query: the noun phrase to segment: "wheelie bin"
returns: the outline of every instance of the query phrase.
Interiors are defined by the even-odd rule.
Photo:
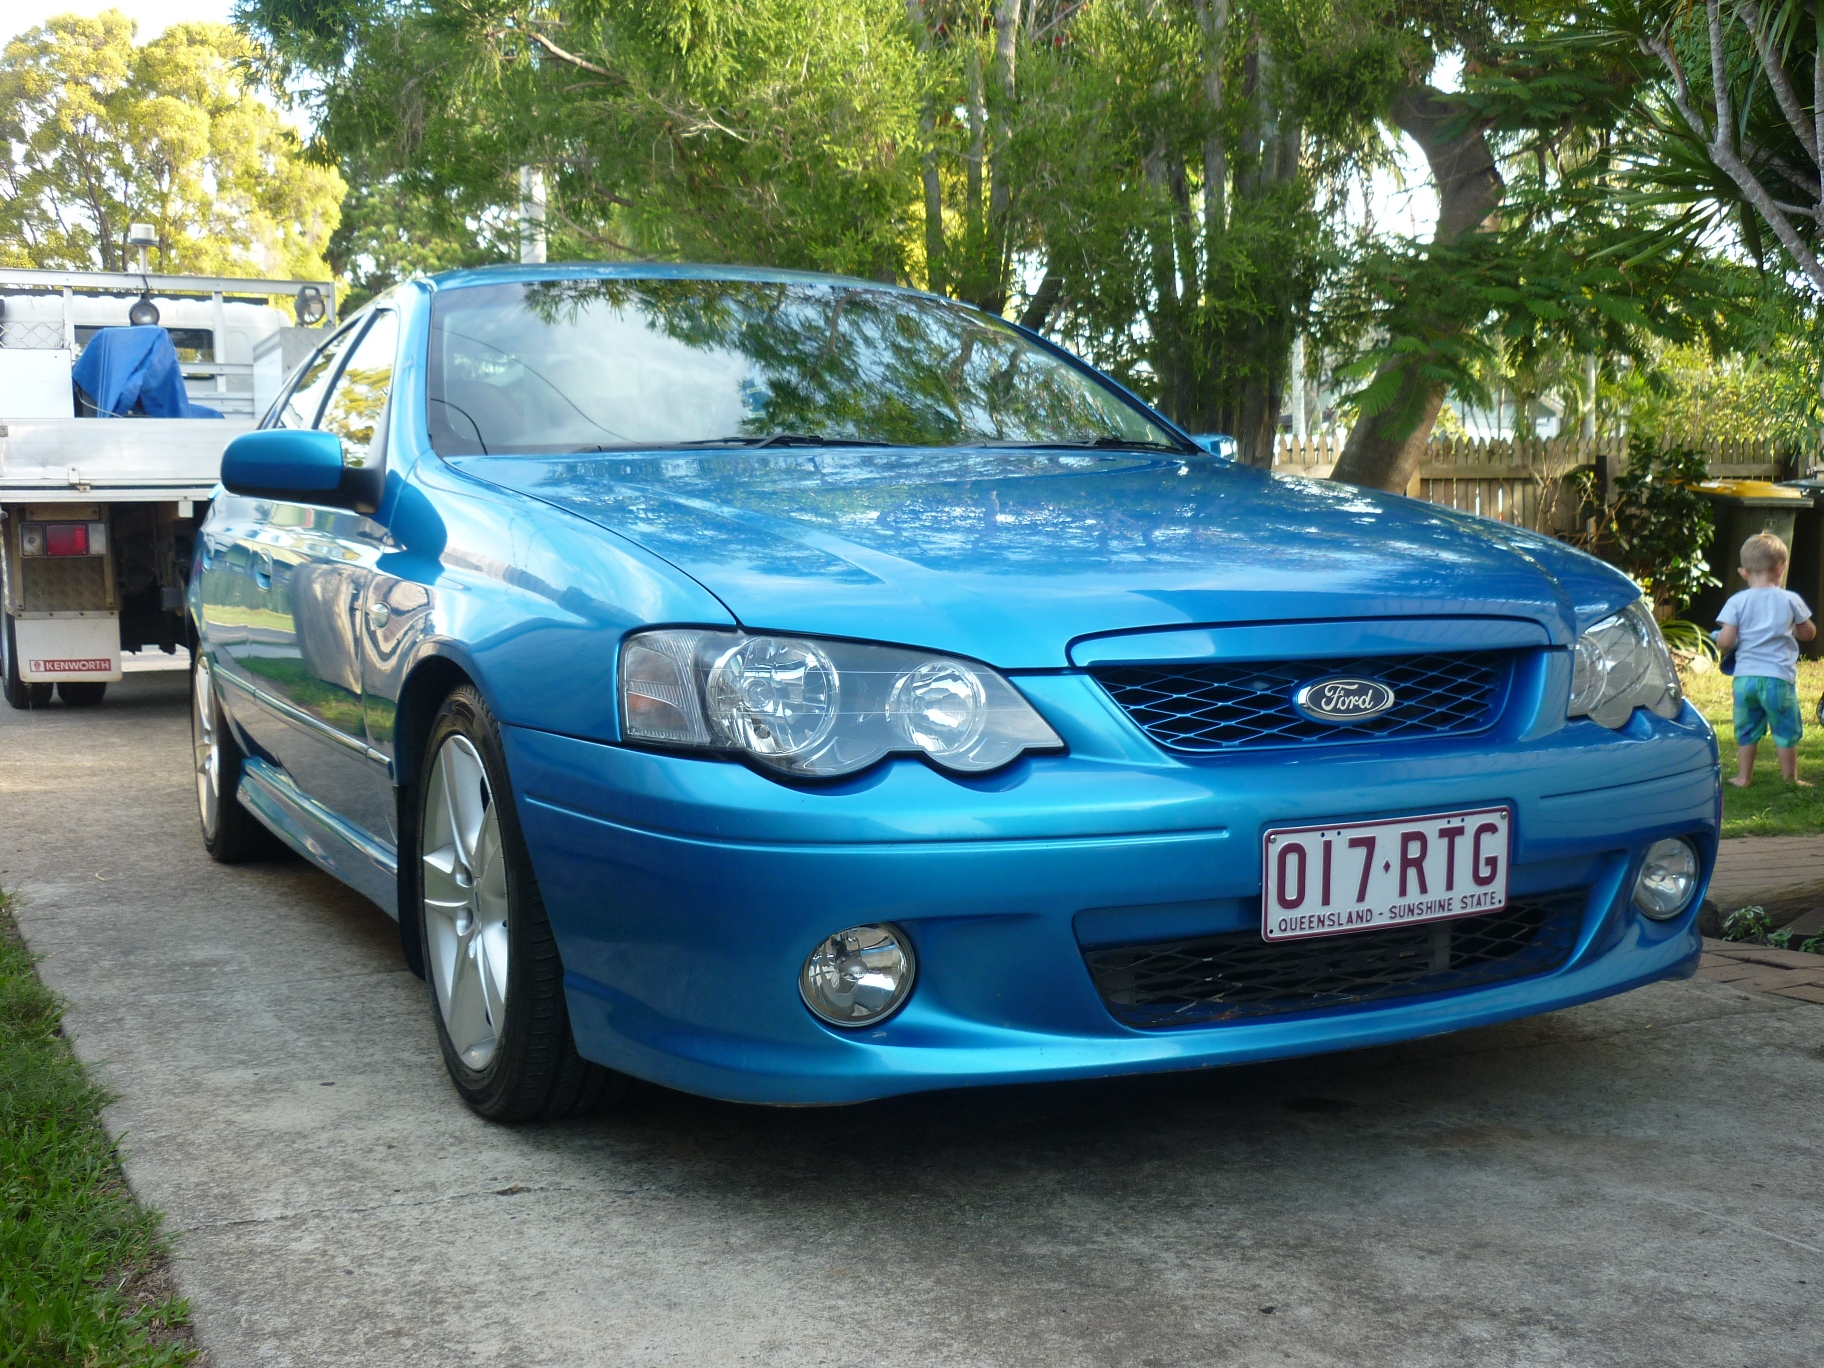
[[[1813,476],[1804,479],[1782,482],[1780,487],[1794,489],[1811,498],[1811,508],[1798,511],[1795,521],[1787,587],[1800,595],[1816,613],[1824,611],[1824,477]],[[1824,632],[1800,646],[1804,658],[1814,659],[1824,656]]]
[[[1710,569],[1720,584],[1702,591],[1686,610],[1686,617],[1708,630],[1715,625],[1718,612],[1728,597],[1747,586],[1738,573],[1740,548],[1748,538],[1762,532],[1771,532],[1792,549],[1799,515],[1811,515],[1814,499],[1800,489],[1759,480],[1723,479],[1702,482],[1695,490],[1712,505],[1715,526],[1713,537],[1706,554]],[[1789,584],[1817,608],[1815,579],[1811,593],[1793,579],[1798,568],[1796,551],[1788,568]]]

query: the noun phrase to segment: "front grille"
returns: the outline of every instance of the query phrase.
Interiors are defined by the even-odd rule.
[[[1265,942],[1257,932],[1227,934],[1185,941],[1085,951],[1084,956],[1098,990],[1113,1015],[1130,1026],[1153,1029],[1338,1007],[1357,1003],[1481,986],[1549,971],[1564,963],[1575,943],[1587,900],[1587,889],[1513,900],[1500,912],[1454,920],[1277,943]]]
[[[1122,666],[1097,669],[1092,673],[1114,699],[1155,742],[1173,750],[1202,753],[1306,744],[1465,734],[1485,729],[1496,721],[1505,698],[1512,662],[1510,652],[1490,652],[1258,663],[1207,663],[1177,666]],[[1359,722],[1339,725],[1310,720],[1296,710],[1292,700],[1302,685],[1337,675],[1378,680],[1394,691],[1397,702],[1387,713]]]

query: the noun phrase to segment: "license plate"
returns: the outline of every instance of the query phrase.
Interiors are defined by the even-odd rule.
[[[1505,806],[1374,821],[1272,829],[1264,834],[1263,938],[1269,941],[1283,941],[1455,918],[1501,910],[1507,903],[1510,813]]]

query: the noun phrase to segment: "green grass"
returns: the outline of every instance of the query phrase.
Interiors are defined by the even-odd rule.
[[[1806,790],[1786,783],[1780,775],[1771,736],[1761,739],[1752,785],[1743,790],[1725,782],[1723,836],[1817,834],[1824,831],[1824,731],[1816,723],[1815,710],[1820,693],[1824,691],[1824,661],[1800,661],[1798,668],[1798,699],[1806,730],[1798,748],[1798,775],[1817,786]],[[1725,780],[1736,773],[1736,748],[1732,721],[1733,703],[1731,679],[1714,670],[1701,674],[1686,673],[1682,678],[1689,697],[1716,729]]]
[[[152,1368],[189,1362],[195,1355],[184,1332],[188,1307],[165,1291],[168,1279],[157,1216],[136,1204],[122,1177],[117,1155],[99,1118],[107,1096],[90,1082],[62,1036],[59,1002],[38,980],[12,920],[13,896],[0,888],[0,1368]]]

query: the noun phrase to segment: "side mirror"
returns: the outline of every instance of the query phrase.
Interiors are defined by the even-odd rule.
[[[1237,453],[1237,443],[1233,437],[1222,434],[1192,434],[1191,440],[1211,455],[1228,460],[1235,460]]]
[[[384,468],[352,467],[345,464],[342,439],[333,433],[319,430],[276,428],[245,433],[231,441],[223,452],[220,480],[229,492],[245,496],[341,508],[369,515],[378,508],[384,487]]]

